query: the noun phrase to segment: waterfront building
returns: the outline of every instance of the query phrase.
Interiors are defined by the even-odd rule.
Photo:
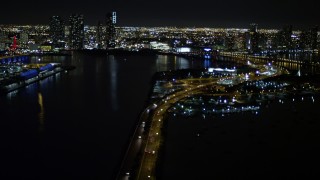
[[[52,41],[52,44],[54,48],[64,48],[65,44],[65,39],[64,41],[65,35],[64,28],[65,26],[63,21],[61,17],[59,16],[52,16],[50,19],[50,37]]]
[[[69,19],[69,49],[83,49],[84,45],[84,19],[83,15],[77,14],[72,14]]]
[[[97,27],[97,32],[96,36],[97,42],[97,49],[102,49],[103,45],[104,45],[103,40],[103,36],[104,38],[103,33],[103,25],[99,20]]]
[[[114,48],[116,43],[115,41],[116,39],[116,31],[115,26],[117,21],[116,12],[111,12],[107,14],[106,19],[106,42],[107,48]]]

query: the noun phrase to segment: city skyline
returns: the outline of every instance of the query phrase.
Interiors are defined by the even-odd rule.
[[[116,11],[119,19],[117,26],[144,26],[148,27],[163,26],[192,27],[211,27],[234,28],[247,28],[248,24],[253,22],[258,23],[260,28],[280,28],[286,25],[290,24],[299,29],[304,29],[315,25],[319,25],[317,19],[319,19],[320,15],[315,13],[317,11],[316,0],[276,1],[260,2],[248,0],[239,2],[232,0],[227,2],[221,1],[212,2],[207,0],[201,0],[196,3],[189,3],[179,0],[171,1],[165,0],[160,3],[150,2],[145,0],[133,1],[95,1],[91,3],[87,3],[72,1],[65,2],[60,0],[53,2],[30,3],[18,0],[13,4],[9,2],[3,2],[3,8],[0,14],[1,17],[0,24],[48,24],[51,16],[60,16],[66,20],[72,13],[84,14],[84,23],[90,25],[97,25],[99,21],[104,22],[106,14],[112,11]]]
[[[195,1],[167,0],[152,2],[145,0],[118,0],[79,2],[74,0],[66,1],[26,1],[16,0],[14,4],[3,1],[0,13],[0,100],[1,125],[3,134],[0,178],[5,179],[30,179],[34,180],[67,179],[71,180],[104,179],[112,180],[181,179],[312,179],[319,176],[319,163],[320,111],[320,44],[319,16],[315,0],[254,1],[248,0],[239,1],[203,0]]]

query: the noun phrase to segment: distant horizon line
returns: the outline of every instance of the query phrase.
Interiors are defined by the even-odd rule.
[[[183,26],[179,25],[173,26],[168,25],[166,26],[142,26],[118,25],[120,26],[115,26],[116,28],[119,27],[126,27],[145,28],[196,28],[194,29],[201,28],[220,29],[244,29],[242,30],[250,29],[250,27],[242,28],[244,27],[221,27],[199,26]],[[295,31],[300,31],[306,28],[294,28],[296,26],[293,24],[284,24],[281,28],[269,27],[271,28],[262,27],[264,28],[259,28],[257,29],[264,30],[279,30],[287,26],[292,26],[294,30]],[[1,24],[0,22],[0,26],[49,26],[49,23],[45,24],[40,24],[42,23],[36,24],[17,24],[13,23],[7,24]],[[320,25],[315,24],[311,26],[309,24],[308,29],[319,26]],[[84,26],[97,26],[99,25],[94,25],[87,23],[89,24],[84,24]],[[247,25],[250,26],[248,25],[253,24],[251,23]],[[103,26],[106,26],[104,23]],[[68,26],[67,24],[66,26]]]

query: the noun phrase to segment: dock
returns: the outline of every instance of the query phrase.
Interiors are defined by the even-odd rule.
[[[30,84],[34,83],[59,73],[66,71],[75,69],[75,66],[58,66],[52,69],[53,70],[39,72],[38,74],[31,78],[25,79],[15,78],[10,80],[10,82],[5,83],[1,85],[0,86],[0,94],[6,94],[8,93],[19,89],[25,87]]]

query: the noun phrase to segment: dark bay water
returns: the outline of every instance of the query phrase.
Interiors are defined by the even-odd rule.
[[[181,117],[169,116],[167,123],[162,164],[159,174],[162,177],[157,179],[223,179],[227,180],[242,179],[248,180],[259,179],[267,180],[274,179],[278,180],[289,179],[319,179],[320,175],[319,171],[320,129],[319,113],[320,100],[318,95],[302,97],[280,101],[274,100],[263,106],[257,114],[252,112],[238,113],[223,116],[221,115],[211,116]],[[198,132],[202,135],[197,136]]]
[[[151,78],[155,72],[160,71],[189,68],[201,68],[209,66],[212,62],[199,60],[187,60],[181,57],[163,56],[140,56],[136,55],[120,56],[109,56],[79,53],[75,53],[70,57],[59,56],[33,57],[32,61],[49,62],[57,62],[68,65],[75,65],[76,69],[65,73],[61,73],[19,90],[0,97],[0,117],[1,136],[0,175],[1,179],[105,179],[114,179],[122,159],[136,121],[146,102],[151,85]]]
[[[179,69],[213,67],[219,66],[216,60],[201,60],[197,59],[189,60],[181,57],[165,56],[150,56],[128,55],[124,56],[100,55],[80,53],[74,53],[71,57],[59,56],[33,57],[32,62],[57,62],[66,65],[73,65],[77,68],[67,73],[61,73],[19,90],[0,97],[0,133],[1,131],[0,179],[10,180],[15,179],[31,179],[35,180],[42,179],[48,180],[53,179],[114,179],[119,167],[138,117],[148,98],[148,94],[151,87],[151,79],[155,72]],[[271,126],[272,131],[276,130],[280,133],[287,132],[288,125],[297,127],[289,129],[291,134],[295,134],[299,129],[299,124],[294,123],[282,123],[280,128],[273,128],[274,124],[266,120],[261,120]],[[238,135],[238,130],[234,130],[230,123],[236,124],[233,119],[229,121],[222,120],[222,127],[226,127],[223,131],[222,136],[230,132]],[[181,134],[190,133],[187,127],[182,128],[180,119],[170,122],[169,133],[174,132],[174,127],[180,127]],[[223,157],[229,150],[212,148],[197,149],[194,141],[190,150],[195,151],[216,150],[216,155],[222,150]],[[316,141],[316,136],[307,135],[299,142],[304,143],[306,139]],[[308,126],[319,127],[316,120],[312,119],[310,123],[306,121]],[[281,144],[280,139],[277,145],[298,146],[298,150],[304,147],[296,144]],[[179,166],[180,160],[170,163],[169,167]],[[221,158],[216,162],[215,167],[220,167],[219,162],[225,162]],[[201,121],[197,126],[201,127],[209,121]],[[176,138],[170,136],[169,144],[175,142]],[[204,176],[210,174],[211,170],[209,166]],[[199,163],[200,157],[194,156],[196,159],[194,163]],[[164,170],[164,177],[171,172]],[[179,148],[171,147],[179,154]],[[270,137],[261,133],[256,136]],[[181,178],[183,173],[186,169],[181,168]],[[308,132],[308,128],[305,128],[302,134]],[[210,143],[205,142],[206,146],[212,147]],[[213,141],[214,146],[221,141]],[[175,156],[185,160],[185,156]],[[266,158],[270,155],[265,150]],[[227,65],[233,68],[232,62]],[[269,133],[268,126],[264,130]],[[277,170],[282,169],[279,164]],[[289,155],[284,159],[290,159]],[[310,153],[309,159],[313,158]],[[271,167],[270,163],[265,166]],[[308,154],[307,150],[302,152]],[[185,177],[191,177],[186,174]]]

